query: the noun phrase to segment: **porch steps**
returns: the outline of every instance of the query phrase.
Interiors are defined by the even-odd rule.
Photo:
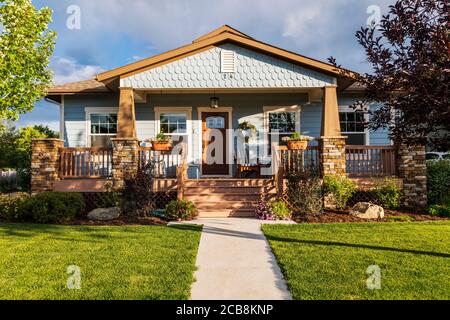
[[[199,210],[199,217],[253,217],[255,209],[263,194],[276,193],[276,188],[274,182],[268,179],[201,179],[197,180],[188,180],[185,185],[185,198],[194,202]]]

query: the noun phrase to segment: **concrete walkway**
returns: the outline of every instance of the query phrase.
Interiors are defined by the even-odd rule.
[[[214,219],[200,219],[194,222],[204,225],[196,263],[198,269],[195,274],[196,281],[193,285],[191,293],[191,300],[226,300],[230,299],[239,300],[281,300],[292,299],[285,282],[267,241],[261,229],[261,221],[256,219],[233,218]]]

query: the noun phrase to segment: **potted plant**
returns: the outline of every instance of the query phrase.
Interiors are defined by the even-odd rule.
[[[171,138],[163,133],[163,131],[161,131],[156,137],[155,139],[151,140],[152,145],[152,149],[156,151],[168,151],[172,150],[173,146],[173,143]]]
[[[241,132],[244,137],[245,135],[245,143],[248,143],[250,139],[251,138],[255,135],[257,131],[256,126],[251,123],[248,121],[244,121],[238,125],[238,128]]]
[[[283,141],[287,141],[287,145],[289,150],[305,150],[307,147],[309,141],[313,140],[313,138],[308,136],[304,136],[302,135],[298,132],[294,132],[290,137],[283,138]]]

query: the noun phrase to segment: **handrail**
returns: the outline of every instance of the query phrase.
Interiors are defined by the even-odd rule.
[[[395,176],[396,172],[396,148],[393,146],[376,146],[354,145],[346,145],[346,171],[350,177],[372,177]]]
[[[92,147],[87,148],[85,147],[75,148],[59,148],[60,158],[60,179],[75,178],[107,178],[111,176],[112,170],[112,149],[108,148]]]

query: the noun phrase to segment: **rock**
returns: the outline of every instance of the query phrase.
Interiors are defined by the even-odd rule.
[[[350,215],[357,216],[355,217],[366,219],[375,219],[384,218],[384,210],[381,206],[375,205],[371,203],[365,202],[360,202],[355,205],[352,209],[350,213]]]
[[[117,219],[120,215],[121,210],[117,207],[113,207],[111,208],[101,208],[95,209],[90,212],[89,212],[87,216],[89,220],[101,221],[105,221]]]

